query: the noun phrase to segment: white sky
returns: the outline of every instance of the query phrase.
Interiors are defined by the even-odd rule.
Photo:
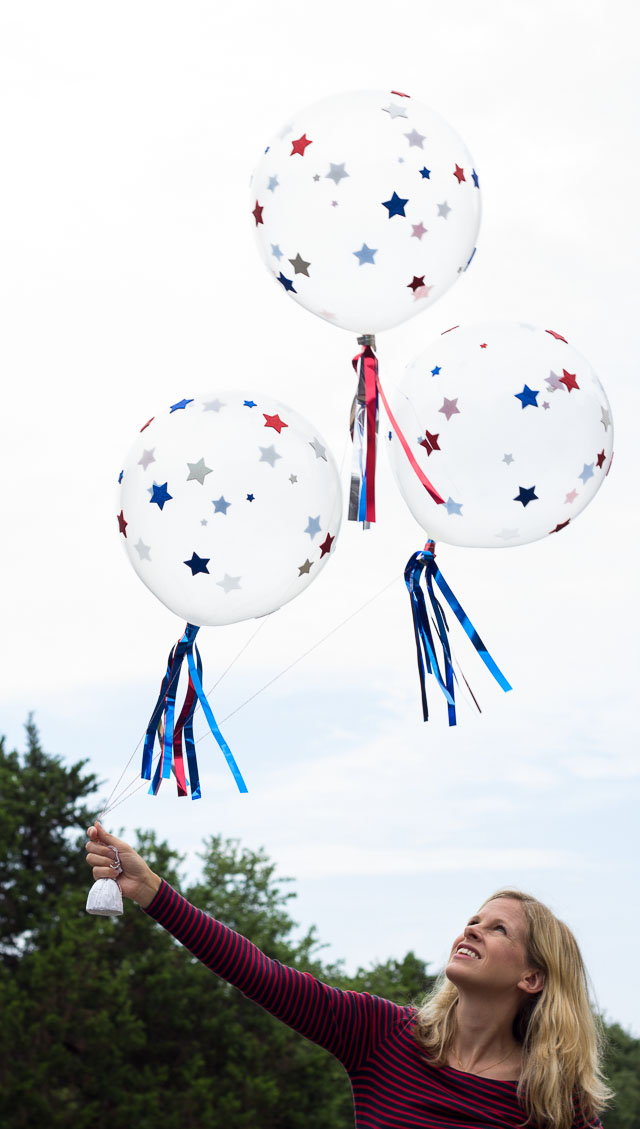
[[[287,302],[262,266],[253,242],[247,184],[266,142],[291,112],[336,90],[369,87],[406,90],[441,113],[469,145],[482,181],[483,218],[475,264],[440,302],[378,340],[382,380],[392,392],[404,366],[449,324],[511,318],[558,329],[593,363],[610,397],[617,430],[612,474],[591,507],[559,537],[518,549],[490,552],[440,548],[439,564],[516,689],[508,696],[495,690],[463,644],[457,650],[485,709],[481,718],[462,708],[458,730],[447,731],[443,706],[432,689],[433,721],[421,723],[409,606],[401,577],[406,560],[424,538],[403,506],[381,457],[379,523],[369,533],[344,525],[336,559],[302,597],[272,617],[211,699],[221,719],[396,576],[386,593],[230,721],[224,730],[251,788],[239,797],[210,738],[200,747],[206,797],[198,804],[177,800],[169,786],[154,800],[139,792],[113,813],[113,828],[154,827],[187,854],[192,872],[202,837],[217,830],[267,850],[298,883],[296,914],[352,966],[413,950],[438,965],[462,922],[497,885],[516,882],[546,900],[577,932],[607,1016],[640,1030],[640,988],[630,954],[638,937],[637,566],[637,195],[638,16],[631,2],[366,2],[307,4],[113,2],[107,6],[61,0],[0,8],[0,305],[3,651],[0,728],[17,745],[28,709],[35,708],[45,747],[73,759],[84,755],[109,786],[115,782],[145,726],[179,622],[138,582],[117,542],[115,478],[140,422],[181,396],[251,380],[313,420],[342,459],[356,339]],[[201,633],[206,685],[211,685],[255,629],[247,624]]]

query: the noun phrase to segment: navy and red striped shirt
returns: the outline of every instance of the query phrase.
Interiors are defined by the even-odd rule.
[[[331,1052],[344,1065],[351,1082],[354,1097],[356,1129],[516,1129],[526,1119],[517,1098],[517,1082],[486,1079],[448,1067],[432,1067],[412,1035],[416,1011],[369,994],[331,988],[313,977],[267,957],[250,941],[192,905],[164,881],[146,912],[179,940],[207,967],[296,1031]],[[577,1113],[573,1129],[602,1126],[597,1118],[587,1124]]]

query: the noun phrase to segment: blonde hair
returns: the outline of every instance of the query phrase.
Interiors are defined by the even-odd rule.
[[[513,889],[500,889],[482,904],[501,898],[515,899],[522,905],[527,926],[526,944],[528,962],[545,973],[545,985],[539,993],[525,1001],[514,1022],[513,1033],[523,1050],[523,1065],[518,1086],[518,1098],[527,1117],[526,1124],[553,1129],[571,1129],[577,1111],[588,1121],[601,1111],[613,1096],[602,1077],[603,1032],[591,1009],[586,970],[575,938],[566,925],[555,917],[551,910],[532,896]],[[443,974],[417,1011],[413,1036],[427,1053],[433,1065],[444,1065],[455,1040],[458,990]]]

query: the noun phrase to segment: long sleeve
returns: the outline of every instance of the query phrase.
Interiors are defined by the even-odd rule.
[[[301,972],[268,957],[247,939],[191,904],[164,881],[145,912],[166,929],[212,971],[239,989],[242,993],[301,1034],[334,1054],[350,1073],[363,1064],[379,1044],[410,1019],[410,1010],[374,996],[330,987],[309,974]]]

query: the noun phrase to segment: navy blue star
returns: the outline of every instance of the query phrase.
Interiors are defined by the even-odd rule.
[[[165,484],[159,485],[154,483],[150,500],[150,502],[158,505],[161,511],[163,508],[165,503],[172,498],[167,489],[168,484],[166,481]]]
[[[431,371],[432,376],[438,375],[439,374],[441,370],[441,366],[436,365]]]
[[[194,551],[191,559],[183,562],[186,566],[190,567],[193,577],[198,573],[203,573],[210,574],[207,566],[211,558],[200,558]]]
[[[430,177],[430,169],[429,171],[426,167],[422,167],[424,168],[420,170],[420,174],[422,178],[429,179]]]
[[[248,501],[252,503],[255,497],[254,494],[250,493],[251,494],[247,494],[246,499]]]
[[[121,470],[121,471],[118,478],[118,484],[121,484],[123,477],[123,470]]]
[[[281,272],[278,277],[277,281],[281,283],[286,291],[297,293],[294,286],[292,282],[284,276]]]
[[[409,202],[408,199],[403,199],[399,197],[394,190],[392,197],[387,202],[382,202],[382,206],[387,207],[389,214],[389,219],[396,215],[404,217],[405,213],[404,209],[406,204]]]
[[[475,170],[474,168],[472,171],[472,179],[474,184],[476,188],[479,188],[479,180],[478,175]]]
[[[528,406],[533,406],[538,407],[537,400],[537,395],[539,394],[539,390],[532,390],[525,384],[522,392],[513,395],[521,401],[522,409],[526,408]]]
[[[170,407],[170,413],[180,409],[185,409],[187,405],[193,401],[193,399],[183,399]]]
[[[535,493],[535,485],[530,488],[525,488],[519,485],[519,494],[513,500],[522,503],[523,507],[526,507],[532,500],[538,500],[538,497]]]
[[[247,406],[248,408],[252,408],[258,405],[255,402],[251,400],[244,400],[243,405],[243,406]]]

